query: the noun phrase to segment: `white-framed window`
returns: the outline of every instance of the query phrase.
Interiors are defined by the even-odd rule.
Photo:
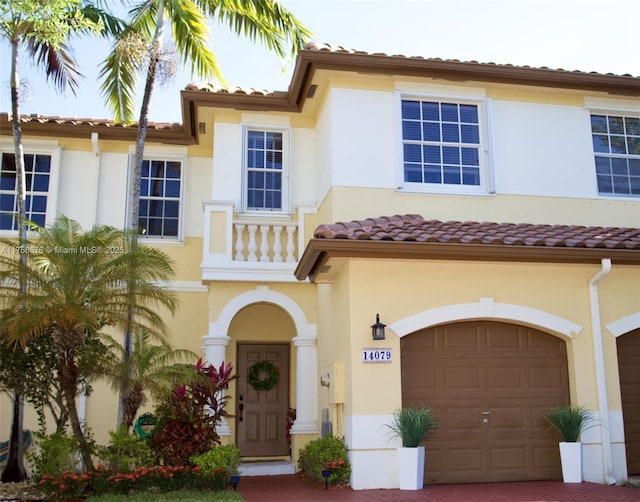
[[[160,157],[146,157],[143,162],[140,191],[140,203],[138,224],[141,237],[179,239],[182,235],[181,223],[182,219],[183,201],[184,159]]]
[[[406,189],[463,193],[484,193],[490,191],[488,169],[484,154],[486,150],[485,101],[480,99],[465,99],[424,96],[400,96],[402,180],[401,187]]]
[[[47,211],[52,174],[53,163],[51,154],[39,153],[24,153],[26,186],[25,191],[26,198],[25,209],[27,219],[41,226],[45,226],[47,219]],[[17,174],[15,154],[6,152],[0,152],[1,159],[0,164],[0,231],[17,231],[17,216],[18,208],[17,185]]]
[[[285,128],[262,127],[244,126],[243,159],[244,166],[243,187],[243,211],[248,212],[258,212],[287,213],[289,204],[288,182],[289,164],[289,130]]]
[[[617,195],[640,196],[640,117],[620,114],[591,113],[591,125],[598,191],[602,195]]]

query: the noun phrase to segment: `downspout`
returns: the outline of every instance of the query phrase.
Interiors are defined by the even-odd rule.
[[[604,478],[607,484],[611,485],[617,483],[612,474],[611,441],[609,423],[609,411],[606,384],[605,368],[600,311],[600,305],[598,293],[598,285],[602,279],[608,275],[611,270],[611,260],[604,257],[601,261],[601,270],[589,281],[589,291],[591,318],[596,376],[596,384],[598,396],[598,405],[600,412],[600,431],[602,444],[603,460],[603,472]]]

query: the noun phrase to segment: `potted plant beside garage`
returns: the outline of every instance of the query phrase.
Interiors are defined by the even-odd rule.
[[[551,427],[555,429],[560,433],[562,440],[559,444],[563,478],[564,483],[578,483],[582,482],[582,451],[580,437],[582,432],[594,425],[590,425],[593,420],[589,412],[583,406],[569,405],[553,407],[545,417]]]
[[[400,438],[403,446],[397,449],[399,486],[403,490],[418,490],[423,488],[424,478],[425,446],[420,445],[433,435],[437,427],[437,420],[429,408],[417,406],[402,407],[394,413],[392,423],[388,425],[394,435]]]

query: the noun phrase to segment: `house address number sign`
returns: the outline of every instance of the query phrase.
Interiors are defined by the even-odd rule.
[[[392,350],[389,348],[362,348],[362,361],[366,363],[388,363],[392,361]]]

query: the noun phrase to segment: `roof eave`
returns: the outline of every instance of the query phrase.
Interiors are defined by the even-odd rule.
[[[640,252],[636,250],[624,249],[533,246],[495,245],[480,244],[392,241],[353,240],[347,239],[315,239],[310,240],[294,273],[298,280],[304,280],[308,278],[313,282],[331,258],[393,259],[412,260],[448,260],[553,263],[596,264],[605,258],[610,258],[614,264],[640,265]]]
[[[43,121],[37,119],[21,121],[21,128],[24,135],[43,137],[51,137],[53,128],[55,128],[55,136],[61,138],[89,138],[93,132],[97,132],[101,140],[135,141],[137,136],[137,123],[129,125],[106,123],[74,123],[73,119],[62,119],[58,122],[54,118],[50,117]],[[186,126],[182,124],[172,124],[157,129],[152,127],[148,128],[146,137],[147,141],[167,144],[190,145],[197,142],[190,113],[186,117],[183,113]],[[12,134],[12,123],[8,113],[0,113],[0,135],[7,136]]]
[[[613,95],[635,97],[640,96],[640,78],[626,75],[615,75],[506,65],[421,58],[357,52],[307,49],[299,51],[288,91],[269,94],[233,92],[182,91],[182,99],[198,106],[210,106],[251,111],[273,111],[296,112],[302,109],[317,70],[330,70],[354,73],[438,78],[454,81],[490,82],[581,90],[592,92],[602,92]]]
[[[376,54],[344,52],[334,52],[323,50],[302,50],[299,57],[299,79],[311,73],[303,67],[309,66],[313,72],[317,69],[339,70],[360,73],[450,78],[455,80],[488,81],[526,85],[556,87],[605,92],[618,95],[640,96],[640,78],[627,75],[602,74],[593,72],[572,71],[488,63],[468,62]]]

